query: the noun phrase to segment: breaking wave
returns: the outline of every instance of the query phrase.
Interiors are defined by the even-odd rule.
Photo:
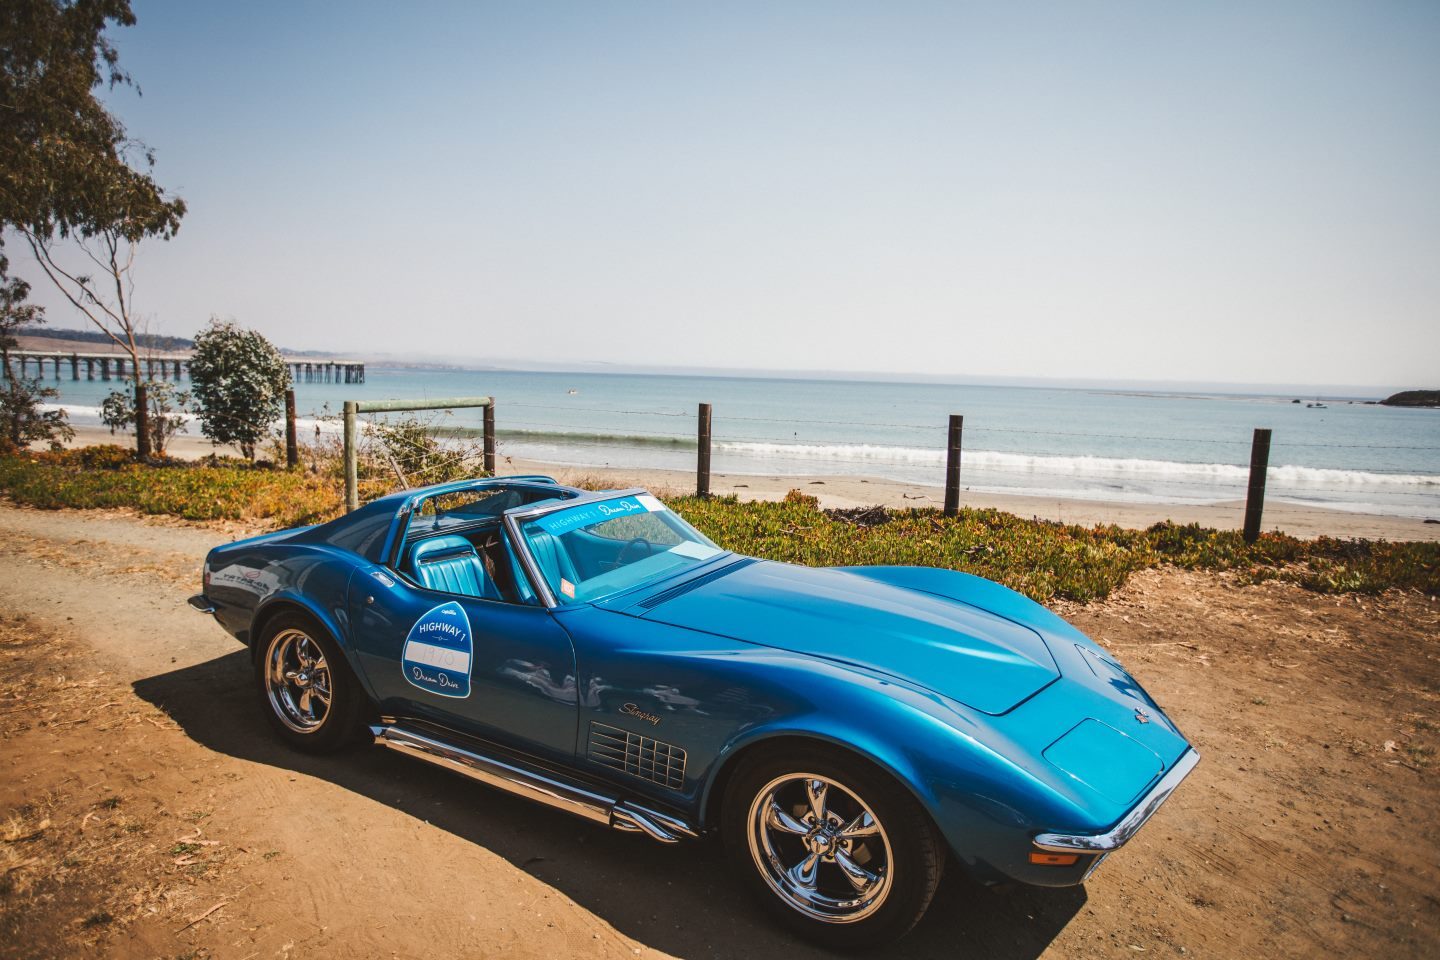
[[[961,460],[966,471],[989,470],[1106,480],[1127,479],[1205,484],[1243,484],[1248,482],[1249,466],[1214,463],[1195,463],[1134,458],[1114,458],[1084,455],[1075,456],[1037,455],[965,449]],[[890,464],[910,466],[943,466],[945,454],[944,450],[880,445],[833,445],[722,441],[715,444],[715,451],[764,460],[847,464]],[[1268,469],[1268,483],[1290,487],[1440,487],[1440,475],[1397,474],[1276,464]]]

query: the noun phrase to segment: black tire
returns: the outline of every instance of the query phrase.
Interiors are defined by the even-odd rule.
[[[911,794],[884,771],[847,751],[823,745],[807,746],[795,752],[768,752],[742,759],[726,788],[721,815],[721,831],[728,858],[747,886],[771,914],[801,936],[834,950],[857,950],[893,941],[910,931],[928,909],[944,869],[946,847],[928,815]],[[816,817],[811,784],[825,783],[820,809],[827,815],[825,825]],[[810,887],[796,881],[796,875],[813,857],[816,864],[808,876]],[[873,824],[863,825],[861,813],[870,815]],[[809,828],[802,837],[795,828]],[[847,896],[857,905],[846,906]]]
[[[277,735],[292,748],[309,753],[328,753],[341,749],[355,739],[366,709],[366,698],[332,635],[311,617],[297,611],[285,611],[269,619],[254,641],[253,654],[255,684],[266,718]]]

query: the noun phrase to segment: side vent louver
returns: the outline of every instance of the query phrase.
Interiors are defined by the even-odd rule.
[[[596,762],[637,777],[677,790],[683,786],[686,757],[684,749],[599,722],[592,722],[590,726],[589,757]]]

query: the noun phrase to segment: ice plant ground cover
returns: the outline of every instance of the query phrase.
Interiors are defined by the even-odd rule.
[[[1084,527],[1023,518],[997,510],[966,508],[950,519],[933,509],[825,511],[814,498],[795,492],[781,502],[742,502],[733,497],[666,497],[667,503],[722,547],[759,557],[814,566],[906,564],[949,567],[993,579],[1042,602],[1060,599],[1087,601],[1107,597],[1137,571],[1163,565],[1232,572],[1248,582],[1280,578],[1320,592],[1377,593],[1394,587],[1440,596],[1440,543],[1298,538],[1269,533],[1247,546],[1238,532],[1164,523],[1140,531],[1111,526]],[[121,447],[92,447],[55,454],[35,453],[0,458],[0,493],[16,502],[43,508],[123,508],[199,521],[239,520],[281,528],[319,522],[343,513],[343,482],[337,471],[322,464],[320,471],[268,469],[233,460],[139,464]],[[394,480],[379,474],[362,485],[362,499],[390,491]]]

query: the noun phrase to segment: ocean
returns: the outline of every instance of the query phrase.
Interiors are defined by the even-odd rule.
[[[713,404],[713,470],[717,473],[764,475],[858,475],[942,486],[948,414],[964,415],[962,486],[972,491],[1100,500],[1197,504],[1244,499],[1253,428],[1273,429],[1266,499],[1405,517],[1440,517],[1440,410],[1389,408],[1359,399],[805,379],[499,371],[419,371],[370,367],[364,385],[297,383],[295,392],[306,430],[314,430],[313,420],[338,413],[345,399],[430,398],[494,395],[500,455],[573,465],[694,470],[697,403]],[[96,423],[98,403],[117,383],[64,379],[52,382],[76,423]],[[435,418],[443,426],[479,430],[481,411],[471,408]]]

